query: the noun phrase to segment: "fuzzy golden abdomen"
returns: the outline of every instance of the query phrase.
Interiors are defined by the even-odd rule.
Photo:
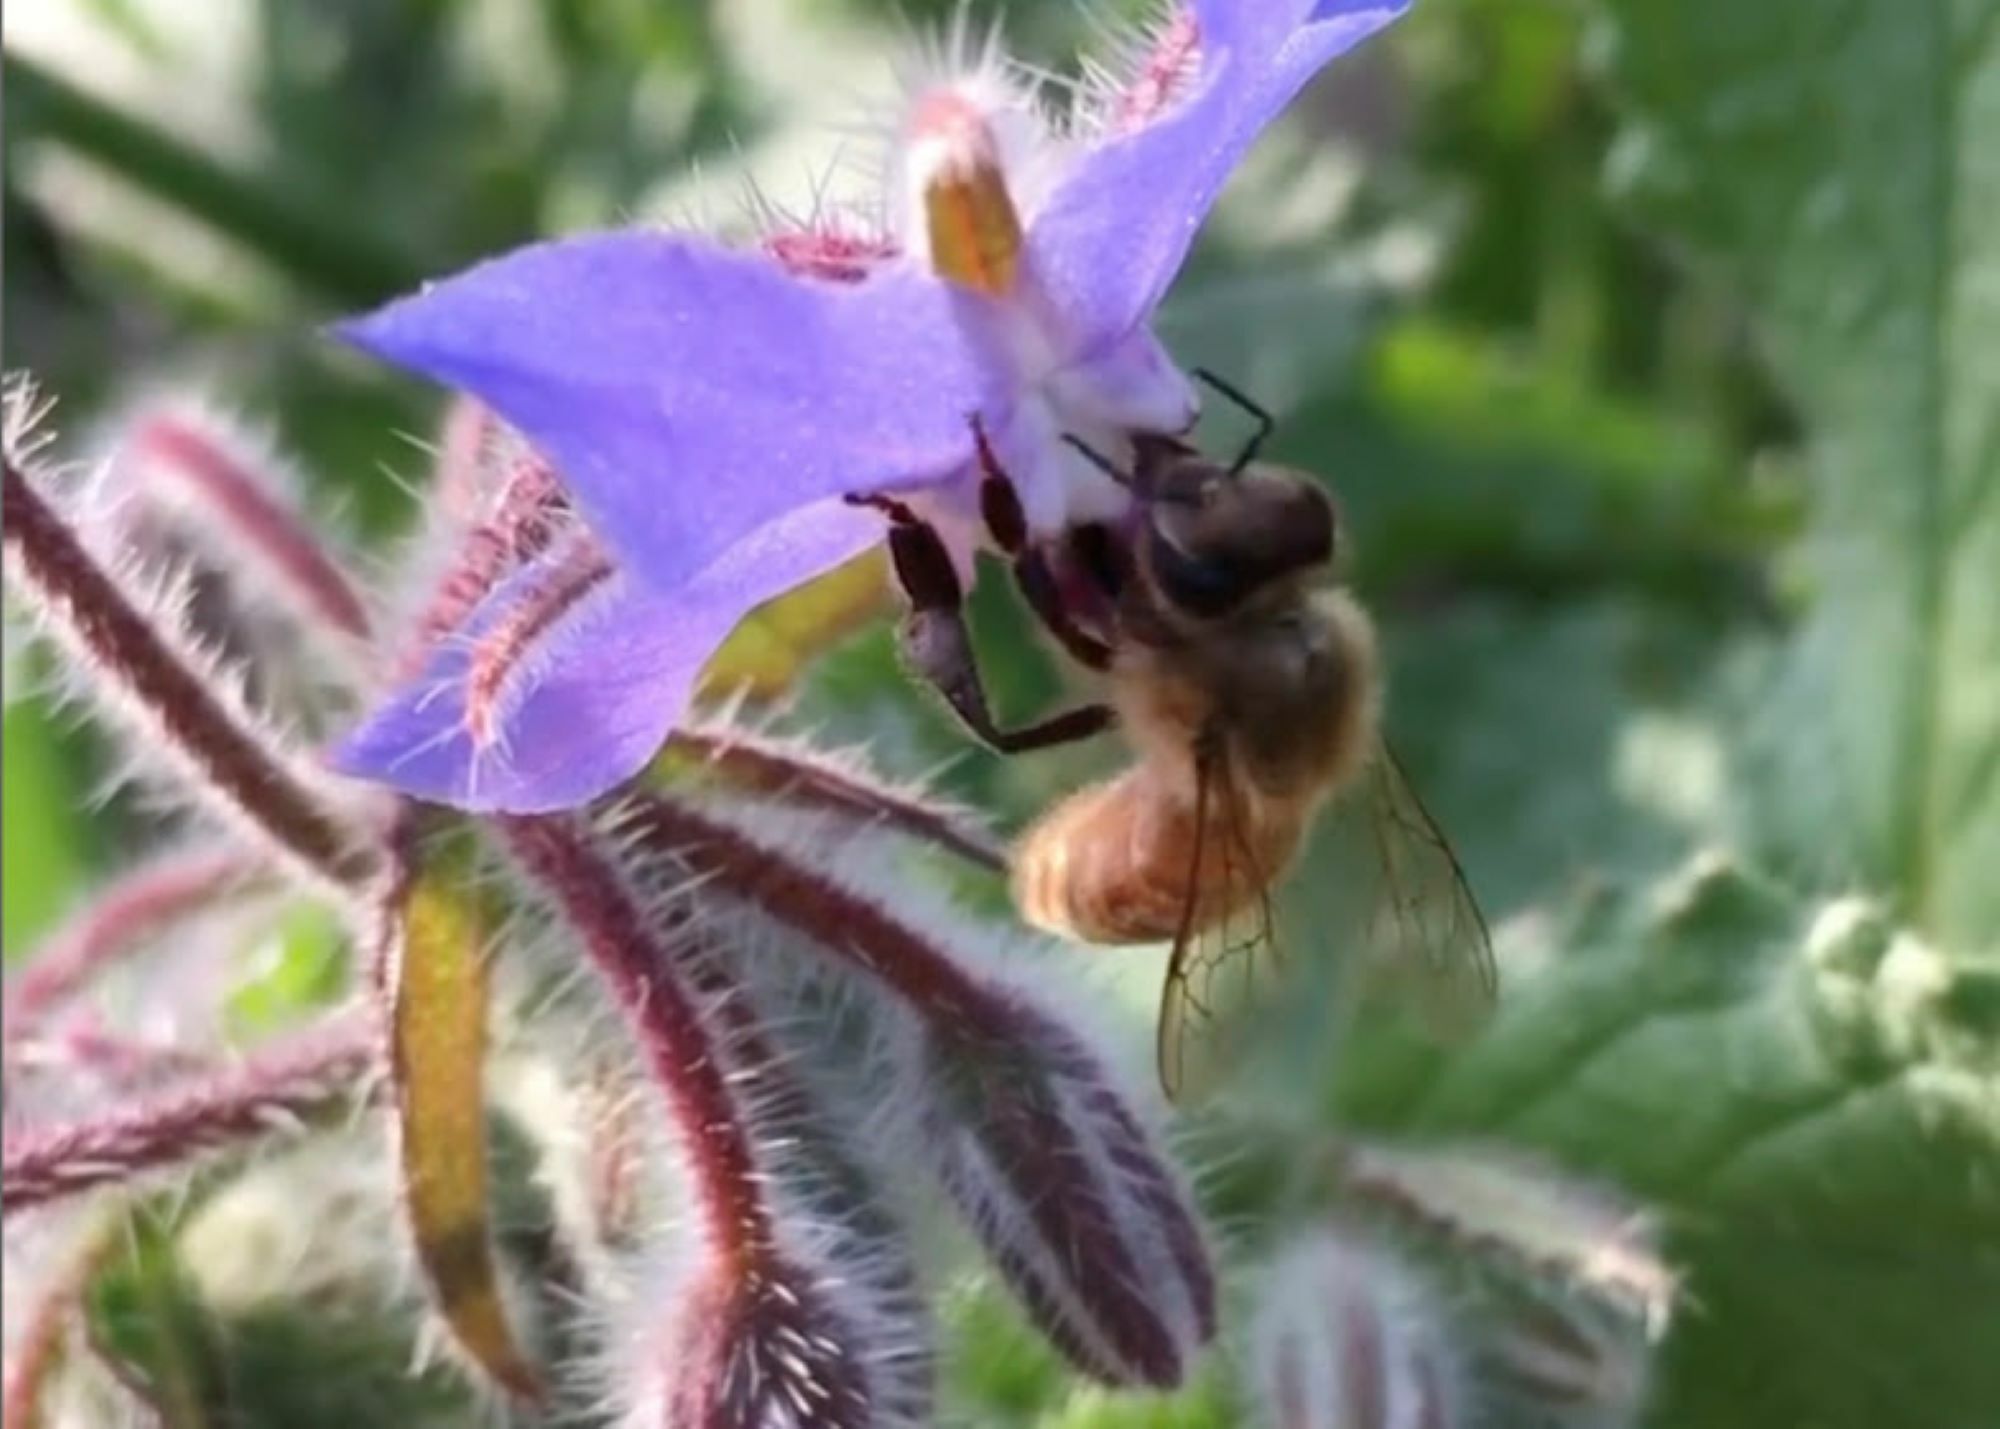
[[[1226,791],[1211,788],[1205,837],[1195,803],[1142,765],[1066,799],[1029,829],[1017,848],[1013,870],[1014,901],[1024,917],[1041,929],[1097,944],[1151,942],[1174,938],[1188,913],[1191,875],[1196,886],[1190,932],[1204,929],[1249,905],[1289,863],[1302,835],[1302,820],[1295,811],[1259,809],[1252,800],[1236,800],[1237,818],[1224,819],[1219,803]]]

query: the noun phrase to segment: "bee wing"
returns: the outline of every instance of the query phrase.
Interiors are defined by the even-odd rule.
[[[1158,1065],[1163,1088],[1172,1101],[1213,1085],[1220,1076],[1242,1022],[1241,1011],[1258,993],[1261,978],[1273,971],[1278,951],[1270,887],[1273,871],[1259,867],[1254,840],[1248,837],[1244,797],[1219,743],[1204,740],[1196,750],[1196,811],[1182,912],[1170,955],[1158,1026]],[[1202,920],[1203,887],[1255,889],[1245,907],[1214,920]]]
[[[1365,786],[1352,801],[1369,822],[1378,879],[1365,933],[1372,954],[1394,984],[1409,991],[1427,1028],[1444,1040],[1457,1040],[1479,1027],[1497,999],[1498,977],[1489,931],[1454,850],[1414,790],[1389,745],[1379,743],[1363,777]]]

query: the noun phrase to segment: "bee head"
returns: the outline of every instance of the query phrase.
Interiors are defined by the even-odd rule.
[[[1230,615],[1263,594],[1331,564],[1335,549],[1338,517],[1331,497],[1309,479],[1279,467],[1254,462],[1239,473],[1189,451],[1164,464],[1153,485],[1139,539],[1140,559],[1165,602],[1182,614],[1209,619]]]

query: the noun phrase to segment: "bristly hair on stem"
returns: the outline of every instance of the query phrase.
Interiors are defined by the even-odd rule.
[[[844,760],[799,741],[773,739],[731,725],[702,723],[683,726],[671,737],[670,752],[685,752],[700,759],[719,783],[744,793],[769,796],[806,809],[821,809],[849,817],[862,825],[902,834],[916,843],[939,847],[977,866],[999,874],[1009,867],[1006,848],[967,811],[946,803],[919,789],[897,788],[875,777],[853,758]]]
[[[281,464],[266,444],[256,444],[206,410],[183,401],[150,404],[135,413],[119,432],[112,462],[114,469],[131,467],[128,497],[149,509],[185,508],[205,545],[223,554],[223,563],[245,574],[244,586],[270,593],[294,611],[299,626],[308,631],[326,629],[361,643],[371,636],[371,616],[357,587],[327,550],[324,535],[312,529],[284,489],[287,483],[273,471]]]
[[[745,1057],[770,1053],[717,962],[702,962],[701,929],[684,903],[664,908],[648,902],[615,852],[573,819],[538,817],[502,821],[507,849],[535,881],[599,972],[674,1125],[697,1206],[699,1255],[679,1279],[677,1303],[665,1306],[666,1328],[642,1335],[617,1393],[632,1423],[753,1428],[778,1416],[832,1426],[921,1423],[929,1400],[929,1354],[910,1352],[921,1332],[885,1306],[870,1266],[821,1262],[828,1245],[804,1211],[781,1197],[773,1157],[786,1140],[773,1121],[785,1108],[757,1091],[760,1070]]]
[[[377,876],[383,863],[380,844],[249,710],[233,683],[198,652],[173,619],[137,595],[98,562],[28,475],[20,460],[21,442],[7,442],[4,479],[6,576],[15,590],[89,683],[108,715],[142,744],[177,765],[188,787],[219,815],[325,888],[347,897]],[[24,421],[13,413],[27,399],[18,387],[8,394],[10,434]]]
[[[260,878],[255,862],[237,851],[187,848],[155,856],[96,891],[90,902],[40,944],[32,960],[7,984],[0,1033],[10,1051],[32,1033],[49,1013],[93,982],[108,967],[139,946],[233,894],[254,888]]]
[[[181,1169],[200,1157],[226,1152],[267,1135],[296,1130],[307,1116],[355,1093],[376,1057],[377,1035],[365,1016],[339,1016],[245,1058],[238,1066],[154,1098],[140,1098],[108,1115],[70,1123],[9,1129],[4,1146],[5,1217],[12,1217],[101,1185],[133,1181],[156,1171]]]
[[[1121,1082],[1086,1042],[1028,992],[975,965],[962,944],[977,942],[970,927],[951,939],[905,918],[843,875],[842,861],[802,857],[802,846],[757,833],[668,796],[646,793],[630,798],[619,822],[624,838],[682,865],[709,895],[739,901],[749,915],[789,929],[796,958],[819,960],[887,996],[913,1022],[913,1036],[888,1038],[878,1068],[881,1101],[905,1110],[880,1122],[901,1132],[881,1154],[928,1166],[1043,1331],[1083,1370],[1108,1383],[1170,1386],[1181,1382],[1216,1327],[1215,1285],[1203,1235],[1180,1179],[1130,1104]]]

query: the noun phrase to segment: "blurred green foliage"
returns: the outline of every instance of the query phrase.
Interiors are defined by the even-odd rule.
[[[1345,504],[1357,587],[1383,619],[1393,670],[1389,731],[1499,927],[1508,991],[1494,1028],[1450,1061],[1387,1034],[1341,1041],[1320,1107],[1372,1129],[1508,1137],[1659,1203],[1692,1298],[1664,1357],[1657,1423],[1967,1427],[2000,1422],[2000,1045],[1993,1019],[2000,944],[2000,168],[2000,29],[1991,6],[1947,0],[1424,0],[1408,23],[1316,86],[1230,192],[1162,323],[1179,357],[1224,369],[1283,412],[1274,456],[1326,475]],[[135,381],[194,372],[294,443],[326,501],[381,534],[408,514],[398,483],[434,401],[328,348],[316,323],[524,238],[707,202],[683,177],[699,164],[723,187],[820,131],[828,69],[951,7],[856,0],[568,4],[505,0],[233,0],[226,47],[142,0],[50,1],[70,19],[61,44],[10,40],[5,80],[6,356],[64,395],[71,429]],[[978,753],[902,680],[880,629],[823,660],[800,697],[805,716],[904,772],[945,761],[953,789],[1012,823],[1117,756],[1107,749],[1006,763]],[[119,841],[92,825],[89,764],[12,680],[6,724],[6,946],[14,954]],[[970,1292],[955,1314],[954,1390],[974,1422],[1154,1426],[1231,1422],[1212,1384],[1170,1405],[1077,1392],[1005,1310]],[[973,610],[1001,709],[1019,714],[1059,697],[1062,677],[996,582]],[[1067,5],[1010,6],[1017,47],[1057,60],[1088,34]],[[248,1338],[260,1375],[325,1349],[270,1329]],[[356,1370],[357,1398],[255,1422],[332,1423],[384,1388]],[[1276,1045],[1318,1048],[1335,1019],[1326,993]],[[145,1264],[115,1294],[167,1297],[176,1273]],[[173,104],[205,85],[201,125]]]

